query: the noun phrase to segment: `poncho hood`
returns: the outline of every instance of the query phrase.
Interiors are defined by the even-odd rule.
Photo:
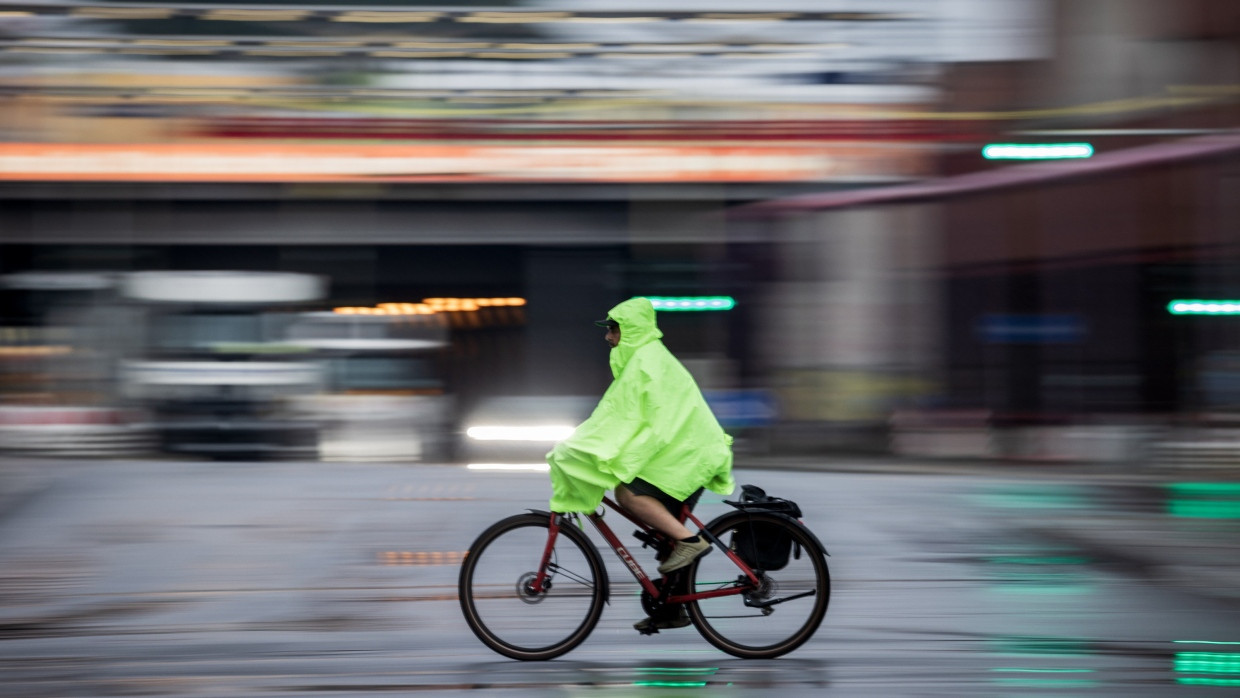
[[[611,349],[610,364],[614,378],[618,378],[637,350],[653,341],[661,339],[663,335],[657,326],[656,312],[651,302],[646,298],[637,297],[627,300],[613,307],[608,313],[608,318],[617,322],[621,333],[621,339],[617,346]]]
[[[610,362],[614,380],[589,418],[547,455],[553,492],[549,506],[556,512],[593,512],[607,490],[639,477],[680,501],[686,499],[701,486],[725,496],[733,491],[731,439],[719,425],[689,371],[663,346],[652,303],[647,298],[634,298],[616,305],[607,315],[619,325],[622,338],[611,350]]]

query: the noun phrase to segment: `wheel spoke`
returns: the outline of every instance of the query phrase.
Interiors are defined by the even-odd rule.
[[[553,572],[558,577],[563,577],[584,586],[594,588],[595,582],[591,577],[574,572],[563,567],[555,563],[548,564],[548,571]]]
[[[779,569],[758,571],[760,584],[744,593],[705,599],[689,604],[690,615],[702,636],[717,647],[736,656],[748,658],[774,657],[795,649],[814,633],[821,621],[829,600],[829,577],[825,560],[812,536],[791,520],[768,514],[737,514],[724,515],[708,526],[723,543],[737,550],[735,541],[744,537],[738,531],[748,532],[754,523],[792,537],[794,545],[801,548],[800,555],[791,557]],[[736,565],[725,555],[701,557],[690,569],[690,581],[696,593],[739,585]],[[761,612],[747,612],[751,607]]]
[[[548,659],[567,652],[585,639],[598,621],[606,588],[606,577],[597,553],[584,534],[572,529],[560,528],[544,579],[550,584],[538,593],[526,593],[538,576],[529,560],[540,560],[548,539],[548,517],[530,514],[512,517],[496,524],[479,536],[462,566],[459,586],[461,606],[468,624],[482,641],[497,652],[518,659]]]

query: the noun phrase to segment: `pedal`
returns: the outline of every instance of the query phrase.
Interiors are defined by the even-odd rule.
[[[664,562],[671,553],[671,547],[667,544],[665,539],[662,539],[655,535],[648,534],[640,530],[635,530],[632,535],[637,539],[642,542],[642,548],[654,548],[657,562]]]
[[[643,543],[642,548],[656,546],[657,544],[654,537],[640,530],[635,530],[632,535]]]
[[[648,618],[639,622],[633,626],[641,635],[646,636],[660,633],[657,625],[652,618]]]

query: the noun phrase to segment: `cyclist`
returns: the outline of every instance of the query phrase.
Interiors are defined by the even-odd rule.
[[[719,425],[692,376],[662,343],[653,305],[647,298],[634,298],[616,305],[598,325],[608,328],[604,339],[611,345],[610,363],[614,379],[590,417],[547,455],[553,491],[549,507],[556,512],[594,512],[608,489],[614,489],[617,501],[644,522],[677,542],[658,570],[663,575],[682,568],[710,551],[710,543],[689,531],[676,517],[683,502],[695,503],[703,487],[726,496],[733,491],[731,438]],[[689,622],[684,618],[657,621],[657,627],[682,627]],[[635,626],[645,633],[655,621],[648,618]]]

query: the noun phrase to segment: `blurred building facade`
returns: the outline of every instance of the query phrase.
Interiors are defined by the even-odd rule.
[[[1193,414],[1224,414],[1233,406],[1229,318],[1171,315],[1165,305],[1176,298],[1240,298],[1233,286],[1239,14],[1227,1],[1043,0],[913,2],[889,0],[860,8],[842,3],[723,3],[713,8],[570,2],[458,8],[399,6],[362,11],[324,4],[294,8],[182,5],[127,11],[27,3],[8,19],[0,124],[3,272],[279,271],[318,275],[329,282],[317,311],[444,298],[524,298],[520,313],[457,316],[436,370],[459,426],[472,405],[491,395],[598,394],[610,378],[591,320],[628,296],[733,297],[731,312],[661,314],[668,342],[710,388],[762,413],[734,424],[766,448],[1057,458],[1128,459],[1160,429]],[[1035,164],[988,161],[979,155],[987,143],[1092,143],[1090,160]],[[50,373],[17,367],[8,401],[80,403],[83,398],[17,384]],[[48,311],[27,296],[6,294],[6,325],[47,326]]]
[[[793,287],[774,304],[792,318],[818,318],[801,342],[779,347],[774,361],[794,371],[817,359],[817,383],[795,374],[791,382],[807,393],[833,392],[870,400],[873,417],[892,415],[883,439],[899,452],[1057,460],[1135,461],[1145,457],[1233,462],[1236,445],[1230,429],[1236,403],[1227,369],[1238,331],[1231,316],[1175,314],[1168,309],[1174,299],[1236,299],[1236,215],[1238,160],[1236,77],[1240,13],[1228,3],[1061,2],[1054,4],[1054,53],[1045,60],[959,62],[944,73],[945,116],[970,125],[969,147],[944,152],[938,181],[860,193],[830,193],[750,207],[747,212],[793,241],[781,279]],[[1096,154],[1089,160],[1036,164],[987,161],[978,156],[984,144],[1089,142]],[[883,260],[857,266],[835,250],[840,244],[852,247],[851,258]],[[870,344],[843,346],[833,332]],[[903,383],[907,375],[921,379],[912,392]],[[805,264],[814,254],[838,263]],[[820,410],[840,405],[806,398]]]

